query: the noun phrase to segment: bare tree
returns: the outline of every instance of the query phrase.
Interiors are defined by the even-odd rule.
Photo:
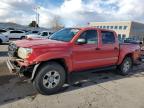
[[[39,27],[39,26],[36,21],[32,21],[29,25],[29,27]]]
[[[58,16],[56,16],[52,19],[51,24],[52,28],[56,31],[60,29],[64,28],[64,24],[63,26],[60,22],[60,17]]]

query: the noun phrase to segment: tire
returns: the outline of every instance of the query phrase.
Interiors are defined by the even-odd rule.
[[[46,64],[41,67],[40,68],[40,69],[33,82],[33,84],[36,89],[40,94],[47,95],[53,94],[61,90],[62,86],[64,85],[66,76],[64,68],[59,64],[55,62],[50,62]]]
[[[133,66],[132,59],[131,57],[126,57],[118,68],[118,73],[124,76],[129,74],[132,69],[132,64]]]

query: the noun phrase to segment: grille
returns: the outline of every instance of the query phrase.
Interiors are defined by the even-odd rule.
[[[12,43],[10,43],[8,47],[8,52],[9,56],[13,57],[17,57],[17,52],[18,46],[17,48],[16,44]]]

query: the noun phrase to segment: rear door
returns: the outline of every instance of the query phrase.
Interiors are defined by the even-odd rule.
[[[20,37],[25,36],[25,33],[23,31],[16,31],[16,36],[15,34],[16,38],[22,38]]]
[[[111,65],[115,65],[117,63],[119,54],[119,44],[117,40],[116,34],[115,33],[110,31],[106,31],[102,30],[101,33],[101,39],[100,43],[101,41],[100,45],[101,43],[100,47],[101,46],[100,50],[101,54],[101,56],[103,59],[104,64],[103,65],[107,66]]]
[[[17,31],[10,31],[9,37],[11,38],[15,38],[16,32]]]
[[[21,38],[21,36],[24,36],[24,32],[20,31],[19,31],[13,30],[15,31],[10,31],[10,37],[13,38]]]

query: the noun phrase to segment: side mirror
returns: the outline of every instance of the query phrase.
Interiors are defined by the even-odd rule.
[[[82,38],[81,38],[77,40],[77,44],[81,45],[82,44],[86,44],[87,43],[86,39]]]
[[[142,41],[138,43],[141,45],[144,43]]]

